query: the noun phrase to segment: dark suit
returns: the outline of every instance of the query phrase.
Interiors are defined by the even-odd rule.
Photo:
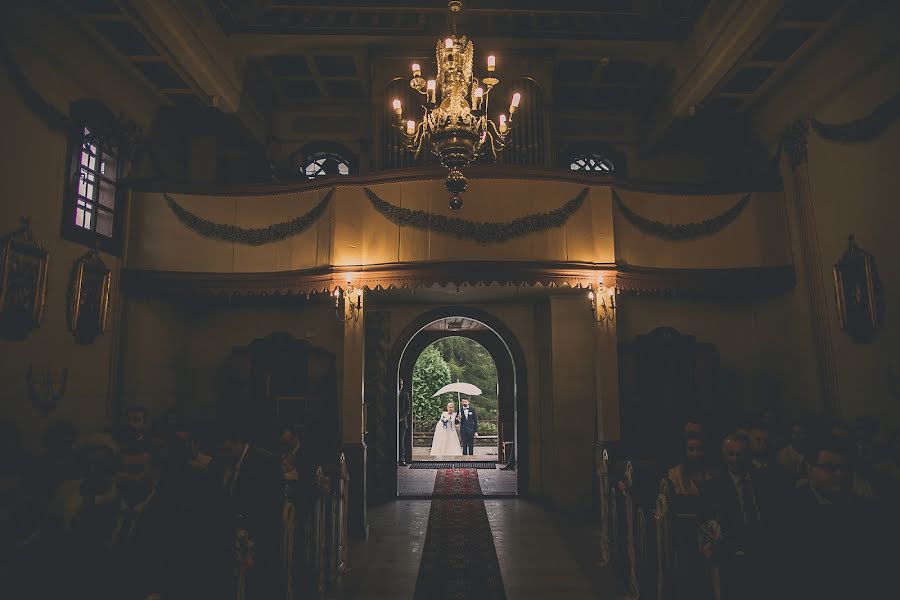
[[[784,582],[782,598],[810,598],[833,599],[886,597],[892,584],[891,579],[896,569],[894,541],[896,534],[896,521],[889,518],[872,499],[854,495],[845,504],[821,504],[809,487],[805,485],[794,491],[781,535],[781,540],[776,549],[780,557],[779,564],[782,569],[777,580]]]
[[[460,408],[457,418],[460,425],[460,439],[464,455],[474,455],[474,440],[477,429],[477,414],[471,406],[468,408],[469,414],[467,419],[464,408]]]
[[[227,529],[231,537],[236,529],[246,529],[255,543],[254,549],[255,565],[248,577],[248,590],[252,597],[273,597],[277,594],[278,550],[278,534],[280,530],[281,510],[283,502],[282,472],[276,456],[267,451],[250,445],[236,473],[231,466],[231,476],[226,480],[223,474],[223,490],[225,498],[226,517],[232,520]]]
[[[182,545],[179,523],[173,505],[158,491],[149,500],[138,516],[130,512],[129,508],[119,503],[111,503],[90,508],[75,518],[70,531],[71,542],[72,576],[67,583],[74,588],[63,591],[68,595],[115,600],[143,600],[148,594],[158,593],[167,598],[177,598],[183,583],[184,569],[187,557],[180,553]]]
[[[769,544],[773,530],[779,522],[777,488],[764,473],[756,471],[750,473],[748,496],[742,499],[741,486],[736,484],[726,468],[721,473],[701,485],[701,520],[715,519],[721,526],[723,541],[715,558],[721,570],[723,595],[732,598],[755,598],[764,597],[763,591],[754,587],[763,583],[758,573],[768,572],[770,559]]]

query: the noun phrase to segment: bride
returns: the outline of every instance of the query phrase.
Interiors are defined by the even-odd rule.
[[[462,454],[462,450],[455,422],[456,418],[455,406],[453,402],[447,403],[447,411],[443,412],[436,425],[431,452],[431,456],[458,456]]]

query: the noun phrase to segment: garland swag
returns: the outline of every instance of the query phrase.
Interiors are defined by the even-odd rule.
[[[847,123],[835,124],[824,123],[815,119],[810,119],[810,125],[823,139],[844,143],[854,143],[870,141],[880,136],[900,115],[900,94],[897,94],[876,107],[872,112],[865,116]]]
[[[332,188],[315,207],[304,214],[294,219],[260,228],[245,228],[234,225],[219,224],[199,217],[178,204],[169,194],[163,193],[166,203],[178,219],[185,225],[204,237],[254,246],[262,245],[283,240],[301,233],[310,228],[320,217],[328,205],[336,188]]]
[[[615,204],[629,222],[644,233],[673,241],[691,240],[702,236],[711,235],[723,229],[734,221],[738,217],[749,202],[752,194],[746,194],[728,210],[714,217],[700,222],[674,225],[650,220],[635,213],[628,207],[614,188],[612,193]]]
[[[414,210],[398,207],[380,198],[368,188],[364,188],[365,194],[374,208],[387,219],[398,225],[437,232],[458,238],[484,243],[496,243],[506,241],[526,235],[562,226],[581,207],[590,189],[585,187],[575,198],[568,201],[561,207],[548,212],[531,214],[505,222],[477,222],[418,210]]]

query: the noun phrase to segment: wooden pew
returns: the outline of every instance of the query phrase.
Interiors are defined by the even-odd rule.
[[[326,499],[326,541],[325,546],[326,558],[326,589],[330,591],[335,588],[339,577],[344,571],[347,565],[348,494],[349,486],[349,476],[344,453],[341,451],[336,465],[330,465],[327,470],[330,487],[329,493]]]

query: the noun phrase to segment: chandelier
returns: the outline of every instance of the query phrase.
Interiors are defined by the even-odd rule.
[[[506,137],[512,126],[512,118],[520,103],[521,93],[513,94],[507,115],[499,115],[496,123],[488,118],[488,109],[491,90],[500,82],[495,76],[496,56],[487,56],[487,76],[480,80],[473,76],[474,44],[464,36],[456,36],[455,14],[461,10],[461,2],[453,1],[448,3],[453,19],[453,33],[436,44],[437,75],[435,79],[424,79],[420,64],[412,64],[412,77],[409,85],[424,97],[422,120],[404,120],[402,104],[399,99],[393,99],[393,108],[397,118],[396,126],[404,134],[406,147],[418,158],[424,149],[429,149],[449,171],[444,185],[451,194],[450,208],[456,210],[462,207],[461,195],[467,188],[468,182],[461,170],[483,153],[494,161],[506,145]]]

